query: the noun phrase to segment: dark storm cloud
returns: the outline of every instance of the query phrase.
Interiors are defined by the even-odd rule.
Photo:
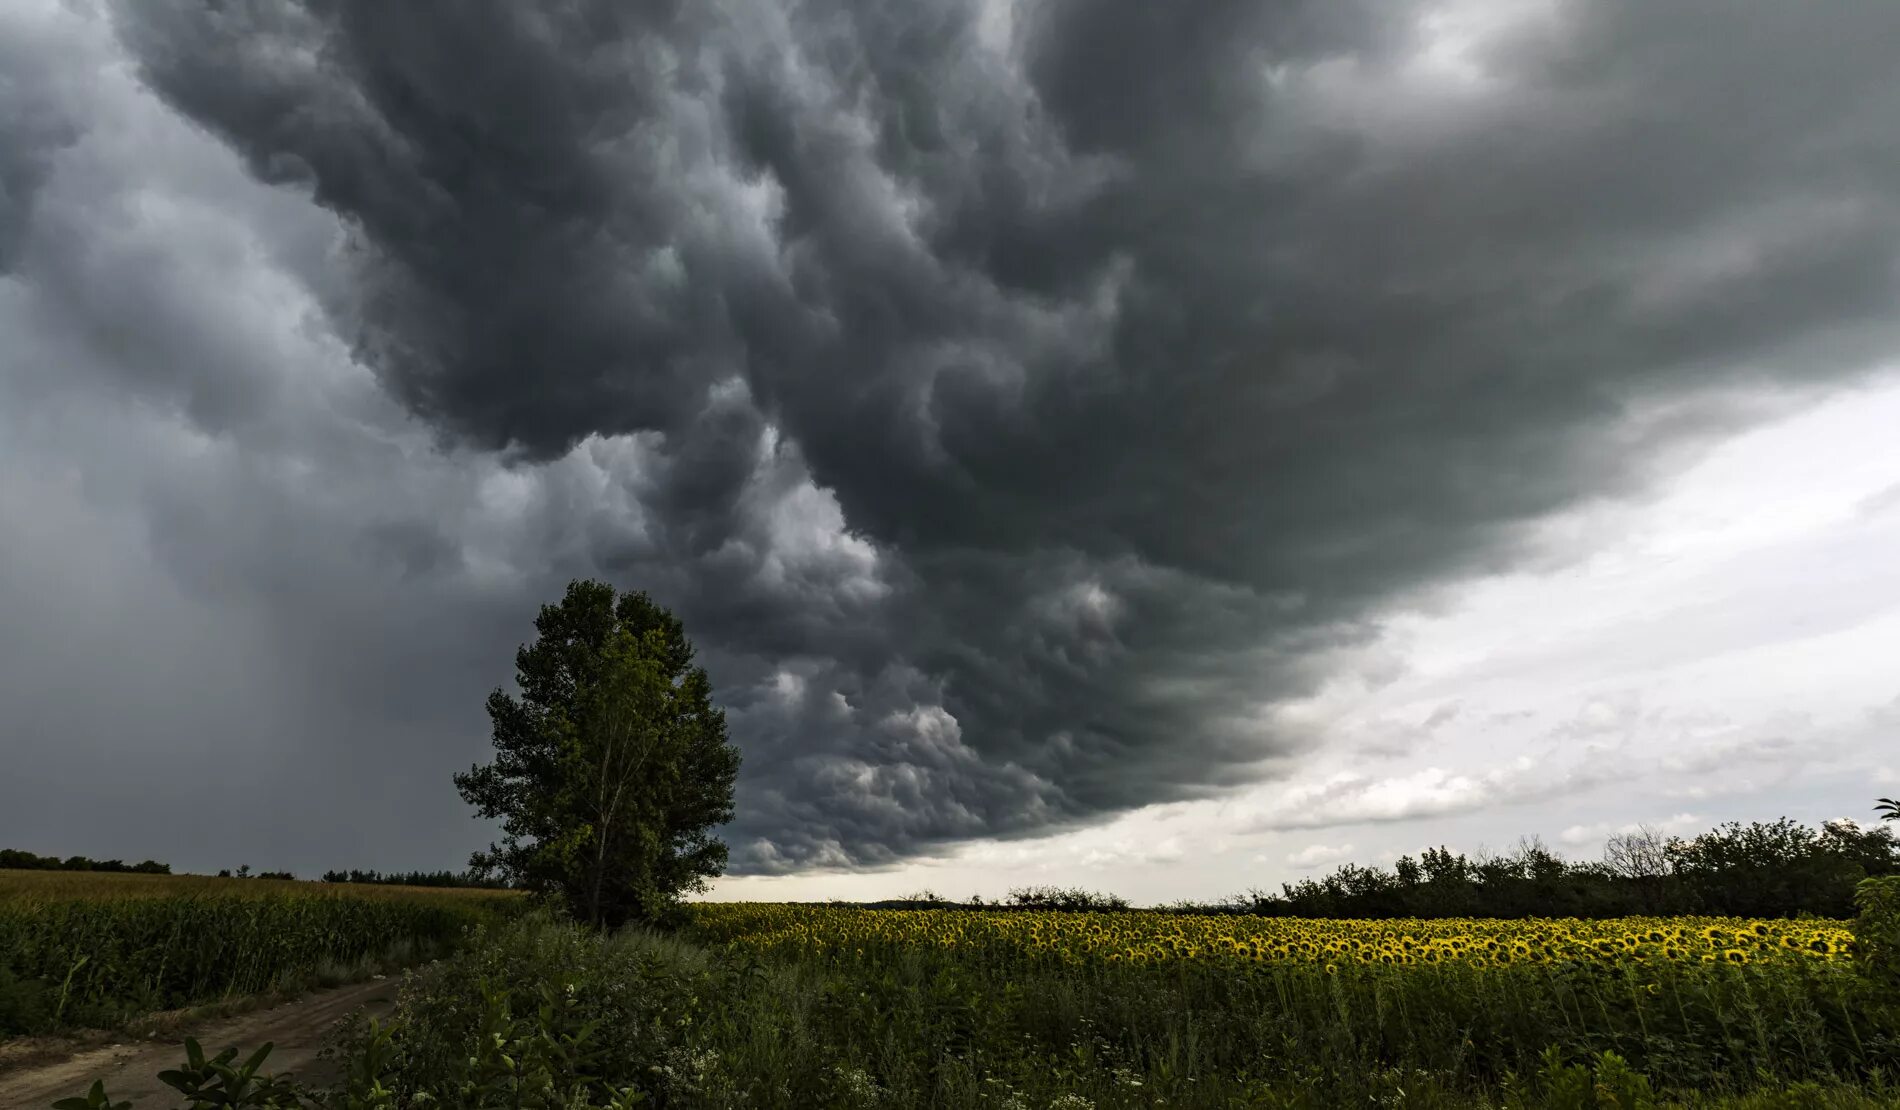
[[[0,275],[10,271],[29,217],[32,202],[47,173],[52,152],[73,139],[76,127],[58,89],[59,44],[36,34],[16,33],[0,35]]]
[[[1075,0],[1051,3],[471,4],[216,3],[121,3],[116,33],[152,91],[237,153],[261,189],[188,169],[203,153],[148,155],[185,190],[226,190],[275,278],[308,296],[312,353],[282,351],[284,293],[237,298],[204,273],[181,283],[166,252],[61,249],[121,233],[27,210],[53,148],[0,113],[0,244],[25,243],[25,284],[97,386],[172,404],[233,457],[177,470],[136,497],[170,577],[253,615],[313,689],[355,693],[354,739],[309,739],[297,759],[376,748],[402,720],[414,773],[465,743],[485,656],[502,657],[565,574],[601,572],[679,608],[703,648],[746,751],[734,860],[747,869],[877,865],[975,836],[1021,836],[1260,779],[1314,740],[1272,713],[1323,680],[1338,652],[1371,639],[1382,604],[1522,557],[1516,526],[1585,497],[1637,489],[1668,448],[1721,428],[1733,390],[1821,388],[1891,352],[1900,234],[1900,88],[1888,71],[1900,10],[1889,3],[1496,6]],[[442,441],[434,456],[357,388],[310,386],[346,350]],[[72,173],[59,194],[69,216],[106,206],[113,175]]]

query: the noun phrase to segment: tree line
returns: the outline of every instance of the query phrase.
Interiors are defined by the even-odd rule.
[[[443,888],[472,888],[505,889],[509,885],[505,879],[482,875],[474,871],[417,871],[385,873],[373,870],[327,870],[320,880],[326,883],[351,883]],[[168,875],[173,873],[170,865],[152,860],[130,863],[117,859],[97,860],[78,855],[67,857],[43,856],[23,850],[0,849],[0,869]],[[256,872],[247,864],[234,869],[221,869],[215,874],[222,878],[255,878],[294,881],[296,876],[288,870]]]
[[[1153,908],[1166,912],[1336,919],[1577,917],[1588,918],[1689,915],[1847,918],[1855,915],[1855,889],[1861,879],[1900,874],[1900,839],[1891,827],[1833,820],[1812,828],[1784,817],[1772,822],[1729,822],[1692,838],[1672,837],[1646,825],[1609,837],[1601,860],[1575,861],[1558,856],[1535,837],[1524,838],[1510,852],[1462,854],[1441,846],[1399,858],[1388,868],[1343,864],[1330,874],[1210,902],[1183,901]],[[878,908],[990,909],[1071,912],[1118,912],[1135,908],[1121,896],[1078,888],[1040,886],[1012,889],[1004,899],[988,900],[977,894],[959,902],[927,889],[886,901],[862,903],[834,900],[831,904]],[[1883,798],[1876,810],[1885,820],[1900,819],[1895,803]]]
[[[1134,908],[1126,899],[1116,894],[1099,892],[1080,887],[1062,887],[1054,885],[1038,885],[1013,888],[1001,899],[986,900],[979,892],[959,903],[927,888],[884,901],[865,903],[834,899],[825,904],[871,909],[909,909],[932,908],[1078,912],[1123,912]]]
[[[384,873],[373,870],[327,870],[322,876],[322,882],[442,888],[471,888],[506,889],[509,885],[503,878],[482,875],[472,870],[458,872],[449,870],[396,872]]]
[[[41,856],[31,852],[11,849],[0,849],[0,869],[155,874],[171,874],[170,865],[152,860],[146,860],[135,864],[116,859],[97,860],[77,855],[63,858],[52,856]]]
[[[1835,820],[1812,828],[1784,817],[1772,822],[1726,823],[1692,838],[1672,837],[1646,826],[1611,837],[1598,861],[1568,861],[1534,838],[1522,840],[1510,853],[1469,856],[1440,847],[1397,859],[1389,869],[1346,864],[1325,876],[1282,885],[1278,892],[1253,891],[1218,905],[1172,907],[1177,909],[1297,917],[1362,918],[1415,917],[1607,917],[1696,914],[1755,917],[1852,917],[1856,884],[1863,878],[1900,874],[1900,840],[1891,827]]]

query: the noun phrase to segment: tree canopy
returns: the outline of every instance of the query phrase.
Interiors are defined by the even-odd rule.
[[[518,696],[496,689],[487,700],[496,759],[455,776],[456,787],[484,818],[500,819],[503,838],[470,859],[474,869],[562,901],[578,919],[601,927],[662,918],[684,892],[698,890],[725,868],[727,847],[713,832],[730,818],[740,754],[728,741],[724,713],[712,704],[712,686],[677,618],[642,592],[620,593],[602,581],[571,582],[561,602],[543,607],[535,623],[539,637],[516,652]]]
[[[97,860],[77,855],[70,857],[40,856],[28,851],[13,849],[0,849],[0,869],[81,871],[124,873],[170,874],[170,865],[151,860],[130,864],[118,859]]]
[[[1574,862],[1561,859],[1533,837],[1506,854],[1469,857],[1442,847],[1399,858],[1390,869],[1345,864],[1329,875],[1283,885],[1279,892],[1254,891],[1221,905],[1195,908],[1278,916],[1361,918],[1422,917],[1610,917],[1699,913],[1751,917],[1785,917],[1805,914],[1844,919],[1854,914],[1856,885],[1864,878],[1900,874],[1900,838],[1890,826],[1830,820],[1815,828],[1784,818],[1771,822],[1728,822],[1692,838],[1670,837],[1647,827],[1609,837],[1602,861]]]

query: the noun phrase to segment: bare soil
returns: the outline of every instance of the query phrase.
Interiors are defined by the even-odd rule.
[[[346,1016],[360,1007],[377,1016],[392,1009],[399,980],[380,979],[312,993],[294,1000],[228,1017],[182,1018],[137,1041],[122,1033],[116,1041],[87,1038],[43,1038],[0,1044],[0,1110],[46,1110],[57,1099],[84,1094],[94,1080],[102,1080],[114,1101],[129,1101],[138,1108],[176,1106],[179,1095],[156,1078],[158,1072],[179,1066],[184,1059],[183,1038],[194,1035],[209,1055],[235,1044],[245,1056],[267,1041],[275,1045],[261,1070],[308,1080],[325,1079],[318,1056],[327,1034]]]

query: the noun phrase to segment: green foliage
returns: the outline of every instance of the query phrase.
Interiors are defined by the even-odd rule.
[[[1568,1063],[1560,1050],[1553,1047],[1545,1051],[1533,1088],[1535,1100],[1527,1100],[1524,1092],[1512,1090],[1507,1097],[1506,1106],[1512,1110],[1640,1110],[1654,1110],[1661,1104],[1649,1081],[1613,1051],[1603,1051],[1588,1063]]]
[[[103,1080],[95,1080],[87,1095],[62,1099],[53,1104],[54,1110],[132,1110],[132,1102],[113,1102],[105,1091]]]
[[[1742,916],[1778,916],[1800,911],[1841,918],[1851,916],[1854,885],[1863,878],[1893,872],[1900,849],[1890,828],[1863,829],[1845,822],[1829,822],[1816,831],[1784,818],[1772,823],[1729,823],[1689,841],[1671,844],[1676,869],[1698,905],[1712,912]]]
[[[82,856],[74,856],[63,859],[50,856],[39,856],[34,853],[11,849],[0,849],[0,870],[28,870],[93,871],[109,873],[170,874],[170,865],[148,860],[130,865],[119,859],[95,860]]]
[[[1863,878],[1900,873],[1900,837],[1892,828],[1831,821],[1815,829],[1784,818],[1773,822],[1728,823],[1690,839],[1664,838],[1654,831],[1614,838],[1603,862],[1578,863],[1561,859],[1532,838],[1508,854],[1473,860],[1442,847],[1398,859],[1390,870],[1346,864],[1326,876],[1284,885],[1278,894],[1257,891],[1222,905],[1171,907],[1178,912],[1227,913],[1326,918],[1567,917],[1606,918],[1661,914],[1701,914],[1748,917],[1791,917],[1803,914],[1842,919],[1852,916],[1855,884]]]
[[[1870,981],[1900,995],[1900,876],[1865,879],[1857,888],[1858,916],[1855,923],[1856,953]]]
[[[267,1042],[254,1051],[243,1063],[237,1063],[238,1049],[230,1046],[209,1059],[196,1040],[188,1037],[185,1041],[187,1060],[183,1067],[159,1073],[159,1079],[185,1096],[191,1108],[239,1106],[260,1107],[294,1107],[299,1105],[299,1090],[287,1082],[258,1072],[274,1046]]]
[[[35,979],[22,979],[3,963],[0,963],[0,1036],[12,1034],[38,1032],[51,1027],[52,1019],[45,997],[45,984]]]
[[[430,872],[417,871],[384,873],[373,870],[350,869],[325,871],[320,880],[326,883],[342,884],[346,883],[430,888],[507,889],[505,880],[480,875],[473,871],[455,872],[446,870]]]
[[[559,604],[544,606],[536,622],[538,639],[516,653],[519,698],[497,689],[488,700],[496,759],[455,777],[459,791],[484,817],[501,819],[505,839],[470,861],[482,873],[497,872],[529,890],[558,897],[577,919],[599,926],[666,918],[683,892],[703,889],[706,879],[723,872],[728,850],[711,832],[730,818],[739,754],[727,741],[723,712],[711,705],[711,685],[677,619],[642,593],[619,594],[604,582],[576,581]]]
[[[1181,964],[1149,969],[1073,966],[999,971],[981,960],[892,950],[758,963],[742,953],[630,929],[610,935],[530,919],[483,933],[467,951],[411,974],[388,1021],[358,1023],[343,1039],[344,1079],[332,1088],[296,1092],[304,1107],[454,1106],[736,1108],[994,1107],[1027,1110],[1361,1106],[1765,1110],[1894,1106],[1877,1051],[1853,1047],[1894,1033],[1874,1014],[1827,1001],[1843,984],[1836,978],[1772,978],[1757,968],[1699,967],[1650,1018],[1678,1008],[1677,1024],[1644,1028],[1614,980],[1548,967],[1488,975],[1434,965],[1335,977],[1304,966],[1251,975]],[[231,1105],[273,1107],[254,1092]]]
[[[396,959],[444,950],[484,917],[484,905],[471,899],[433,900],[265,893],[254,898],[208,894],[126,899],[0,900],[0,1034],[38,1031],[66,1024],[111,1024],[135,1013],[180,1007],[228,996],[257,993],[299,982],[323,968],[378,957]]]
[[[1129,910],[1129,903],[1119,895],[1098,893],[1079,887],[1067,888],[1051,885],[1015,888],[1009,891],[1006,906],[1024,909],[1038,909],[1065,912],[1116,912]]]

